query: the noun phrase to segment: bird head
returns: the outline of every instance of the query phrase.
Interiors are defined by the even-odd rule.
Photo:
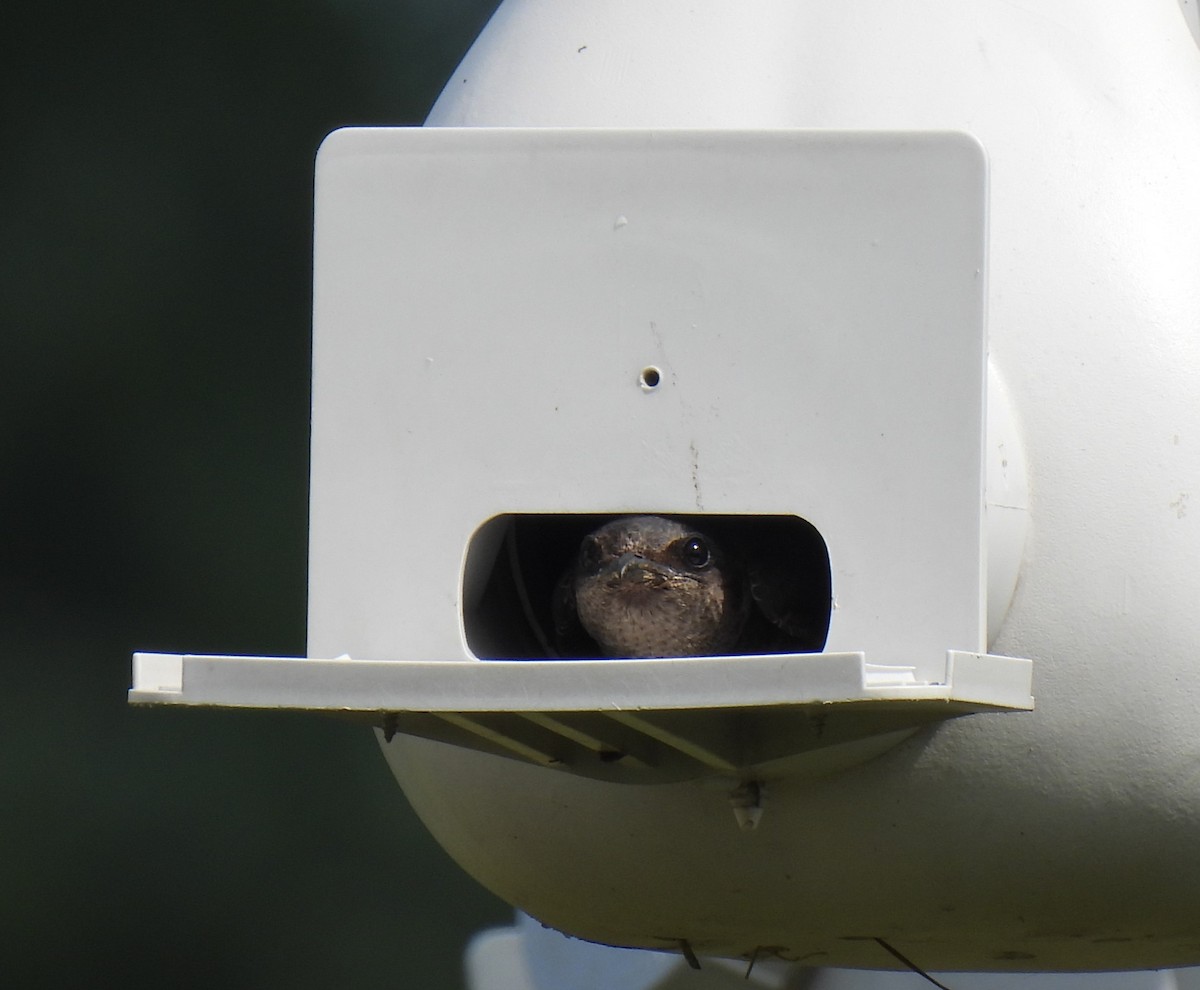
[[[720,547],[712,539],[679,521],[653,515],[616,518],[583,538],[576,560],[573,579],[576,608],[581,625],[610,657],[651,657],[719,654],[732,646],[746,617],[746,598],[740,577]]]

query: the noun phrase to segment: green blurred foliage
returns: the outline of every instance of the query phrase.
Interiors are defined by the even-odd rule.
[[[298,655],[304,650],[313,158],[323,135],[340,124],[417,124],[498,0],[342,0],[172,5],[70,2],[7,5],[0,35],[0,523],[0,980],[5,986],[461,987],[461,951],[468,935],[511,914],[449,861],[414,818],[366,730],[314,717],[128,709],[125,700],[133,649]]]

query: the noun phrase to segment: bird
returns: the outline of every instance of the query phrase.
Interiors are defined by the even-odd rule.
[[[814,578],[804,571],[806,560],[794,554],[789,558],[787,541],[754,539],[733,525],[720,539],[684,520],[655,515],[633,515],[614,518],[585,535],[556,587],[553,611],[557,637],[562,655],[637,658],[709,656],[765,652],[815,652],[822,648],[828,621],[828,567]]]

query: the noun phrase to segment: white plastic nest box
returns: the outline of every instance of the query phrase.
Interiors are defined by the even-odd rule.
[[[921,724],[973,712],[1030,709],[1030,661],[987,655],[984,452],[987,368],[984,320],[986,165],[980,146],[961,134],[437,129],[343,129],[323,144],[317,174],[309,647],[310,659],[137,655],[131,702],[318,710],[358,714],[384,728],[608,780],[653,783],[716,775],[747,786],[779,773],[820,773],[875,754]],[[623,661],[554,659],[545,634],[553,585],[590,527],[626,512],[685,516],[741,539],[787,546],[815,594],[825,652]],[[1002,617],[1020,553],[1020,526],[994,540],[993,624]]]

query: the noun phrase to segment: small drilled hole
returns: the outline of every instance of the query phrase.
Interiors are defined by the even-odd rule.
[[[639,382],[642,388],[646,390],[656,389],[660,385],[662,378],[660,370],[656,367],[652,366],[648,366],[642,370],[639,378]]]

